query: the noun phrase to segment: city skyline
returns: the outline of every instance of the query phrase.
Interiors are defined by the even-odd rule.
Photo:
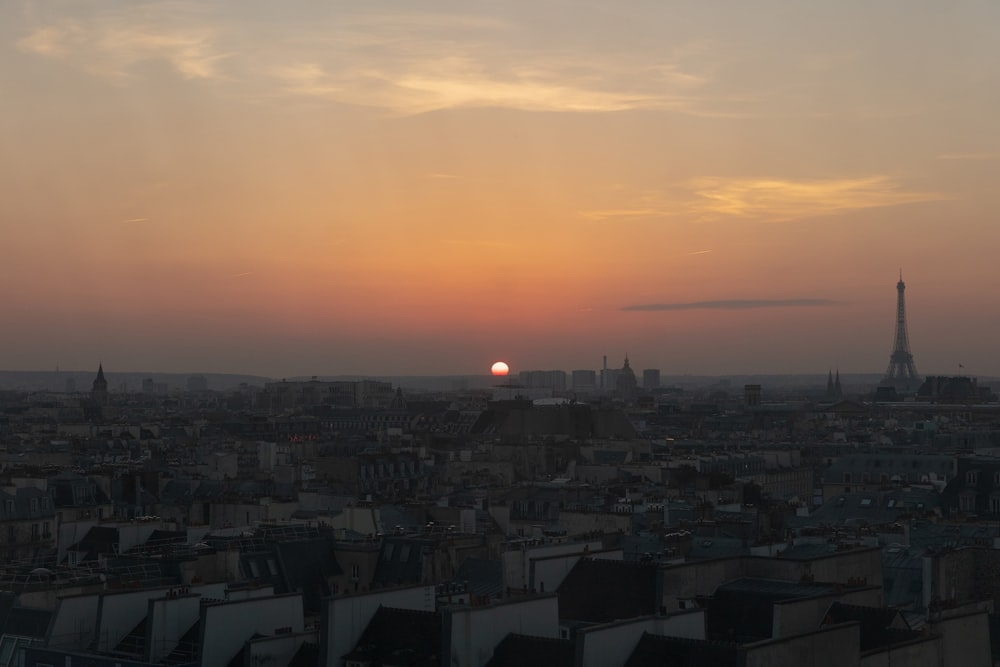
[[[1000,156],[1000,6],[987,2],[847,2],[821,7],[784,0],[682,7],[644,1],[617,8],[594,2],[528,4],[386,3],[375,7],[298,3],[249,7],[236,2],[40,3],[28,0],[0,5],[0,121],[7,158],[0,165],[6,259],[0,267],[0,301],[6,313],[0,369],[113,368],[120,371],[245,373],[263,376],[485,374],[497,359],[519,370],[599,368],[602,354],[618,368],[627,353],[636,368],[660,368],[666,375],[881,373],[892,351],[896,279],[902,268],[912,355],[922,375],[1000,376],[993,340],[1000,318],[992,293],[1000,235],[993,183]]]

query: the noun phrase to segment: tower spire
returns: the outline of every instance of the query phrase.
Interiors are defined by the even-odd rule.
[[[915,388],[919,380],[915,367],[908,339],[905,312],[905,284],[902,279],[902,273],[900,268],[900,278],[897,284],[897,310],[896,325],[893,349],[883,383],[905,389]]]

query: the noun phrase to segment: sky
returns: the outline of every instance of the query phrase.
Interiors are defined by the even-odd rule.
[[[1000,4],[994,0],[688,1],[285,1],[6,0],[0,4],[0,288],[0,368],[12,370],[87,369],[304,375],[484,374],[498,358],[517,370],[599,368],[602,358],[673,374],[884,372],[892,350],[898,274],[905,280],[910,344],[920,374],[1000,375],[998,279],[1000,275]]]

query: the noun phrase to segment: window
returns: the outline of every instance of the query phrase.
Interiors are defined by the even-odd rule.
[[[990,509],[992,514],[996,515],[1000,515],[1000,495],[993,495],[990,499]]]
[[[358,579],[360,576],[360,569],[359,564],[356,563],[351,565],[351,575],[353,579]]]
[[[966,476],[966,484],[971,486],[975,486],[978,482],[978,471],[967,471]]]
[[[851,483],[851,473],[844,473],[843,475],[843,479],[844,483]]]
[[[959,499],[960,511],[968,513],[973,512],[975,508],[975,495],[971,493],[961,493]]]

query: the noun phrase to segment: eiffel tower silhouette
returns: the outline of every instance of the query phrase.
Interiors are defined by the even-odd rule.
[[[894,346],[890,358],[889,364],[882,383],[904,389],[916,388],[919,381],[909,344],[905,313],[905,284],[900,270],[900,277],[897,287],[898,296],[897,303],[897,313]]]

